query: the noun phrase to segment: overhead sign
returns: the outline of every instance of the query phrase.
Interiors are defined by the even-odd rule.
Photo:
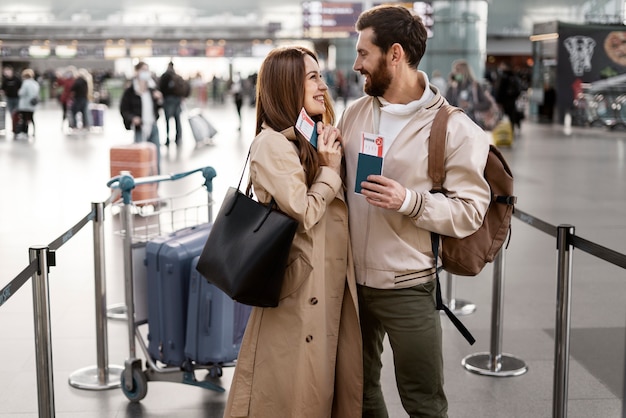
[[[51,51],[49,46],[31,45],[28,49],[28,55],[33,58],[46,58],[50,55]]]
[[[310,38],[339,38],[348,37],[356,33],[354,27],[355,22],[363,10],[362,3],[345,2],[341,3],[314,1],[307,1],[302,3],[303,15],[303,36]]]

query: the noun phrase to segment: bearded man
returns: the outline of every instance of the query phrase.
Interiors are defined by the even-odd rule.
[[[403,6],[378,6],[363,12],[356,23],[358,33],[357,54],[353,69],[364,76],[364,96],[346,108],[338,127],[342,133],[342,145],[345,151],[347,199],[349,208],[350,232],[358,288],[360,319],[363,343],[364,375],[363,417],[387,418],[388,414],[383,397],[380,380],[383,339],[387,334],[393,352],[396,380],[403,407],[410,417],[447,417],[447,401],[444,391],[441,324],[435,301],[436,282],[435,273],[442,261],[434,259],[431,243],[431,232],[460,238],[470,235],[479,228],[490,201],[490,188],[483,176],[490,142],[484,131],[462,112],[456,112],[448,118],[444,186],[448,194],[431,194],[432,183],[427,172],[429,134],[436,112],[447,102],[437,89],[429,84],[427,75],[417,67],[425,52],[427,32],[420,19]],[[361,144],[374,137],[378,154],[383,157],[382,175],[369,175],[366,180],[355,186],[359,153],[369,152]]]

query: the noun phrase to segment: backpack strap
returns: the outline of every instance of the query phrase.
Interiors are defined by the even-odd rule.
[[[455,112],[463,110],[445,103],[437,112],[431,128],[429,140],[428,174],[433,183],[431,192],[444,193],[448,192],[443,187],[445,176],[444,164],[445,160],[445,149],[447,133],[447,125],[449,116]],[[436,310],[443,310],[451,321],[468,342],[471,346],[475,343],[475,339],[469,331],[448,307],[443,302],[441,294],[441,288],[439,274],[440,269],[437,265],[437,261],[439,257],[439,251],[440,235],[431,231],[431,243],[435,266],[436,288]]]
[[[448,104],[444,104],[437,112],[432,125],[429,139],[428,162],[428,174],[433,183],[431,191],[434,192],[445,193],[443,186],[445,178],[445,172],[444,168],[447,131],[447,125],[449,117],[452,113],[463,110]]]
[[[440,268],[436,268],[435,277],[436,275],[436,310],[443,310],[450,320],[471,346],[476,341],[472,334],[448,307],[443,302],[441,294],[441,288],[439,276]],[[431,242],[432,250],[434,255],[435,263],[438,258],[439,248],[439,234],[431,232]]]

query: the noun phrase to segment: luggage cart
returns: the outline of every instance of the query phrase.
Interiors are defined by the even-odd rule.
[[[123,240],[124,278],[126,317],[128,322],[129,356],[125,363],[121,376],[121,388],[125,396],[132,402],[139,402],[147,395],[147,381],[161,381],[187,384],[221,392],[226,391],[223,387],[210,381],[196,379],[195,370],[206,369],[210,377],[221,377],[223,364],[200,365],[188,360],[181,366],[173,366],[161,363],[149,354],[146,342],[147,315],[136,315],[135,283],[136,265],[134,268],[137,246],[159,236],[187,227],[212,221],[212,180],[217,174],[211,166],[177,174],[153,176],[134,179],[127,171],[107,181],[107,187],[121,190],[121,198],[111,208],[117,207],[121,216],[121,226],[119,232]],[[180,196],[133,202],[131,195],[132,189],[138,185],[178,180],[200,171],[206,181],[198,189],[205,188],[208,196],[207,202],[201,204],[191,196],[199,189]],[[146,359],[145,370],[141,359],[137,357],[136,343],[138,343]]]

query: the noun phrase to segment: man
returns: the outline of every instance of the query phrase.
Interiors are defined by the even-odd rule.
[[[7,109],[12,120],[13,120],[13,115],[18,109],[19,97],[18,92],[21,86],[22,82],[19,76],[15,75],[13,67],[9,66],[5,66],[3,69],[1,91],[6,97],[7,105]],[[14,131],[15,127],[12,127],[12,131]]]
[[[443,367],[440,316],[435,304],[435,266],[431,244],[431,231],[447,236],[464,237],[478,230],[489,203],[491,191],[483,176],[489,145],[488,136],[464,114],[456,113],[449,118],[444,187],[448,190],[448,195],[428,193],[433,184],[427,174],[428,140],[431,126],[438,109],[446,102],[439,91],[429,86],[427,75],[417,68],[425,50],[427,33],[420,19],[403,6],[378,6],[362,13],[355,26],[358,32],[357,55],[353,69],[363,75],[365,96],[357,100],[346,109],[338,126],[342,133],[345,154],[351,240],[357,279],[364,354],[364,417],[388,417],[380,382],[382,341],[387,333],[393,352],[396,380],[403,407],[411,417],[447,417],[447,401],[443,388]],[[383,175],[368,175],[360,194],[355,193],[355,180],[361,143],[373,136],[382,149]]]
[[[514,132],[517,127],[518,132],[521,128],[522,113],[518,111],[516,103],[521,93],[521,82],[511,69],[508,63],[504,62],[500,63],[498,70],[498,76],[494,90],[496,102],[501,106],[504,113],[509,117],[511,128]]]
[[[176,74],[174,68],[174,64],[170,62],[165,73],[162,74],[159,83],[159,89],[162,93],[164,97],[164,102],[163,106],[166,122],[166,145],[169,146],[170,142],[170,119],[174,118],[176,132],[175,141],[176,145],[180,145],[182,136],[181,115],[181,105],[184,94],[181,87],[185,82],[180,75]]]
[[[158,113],[163,103],[163,97],[160,91],[156,89],[156,84],[153,79],[147,63],[141,61],[135,65],[136,76],[131,80],[131,84],[124,90],[120,103],[120,112],[126,129],[135,131],[134,142],[140,142],[147,141],[155,144],[157,156],[157,172],[161,174],[160,165],[160,139],[157,125]]]
[[[72,93],[72,98],[71,111],[72,117],[70,121],[70,128],[77,128],[78,124],[77,116],[80,112],[82,120],[82,129],[89,129],[89,117],[88,113],[89,109],[89,102],[88,98],[89,86],[87,81],[80,73],[75,79],[70,89]]]

